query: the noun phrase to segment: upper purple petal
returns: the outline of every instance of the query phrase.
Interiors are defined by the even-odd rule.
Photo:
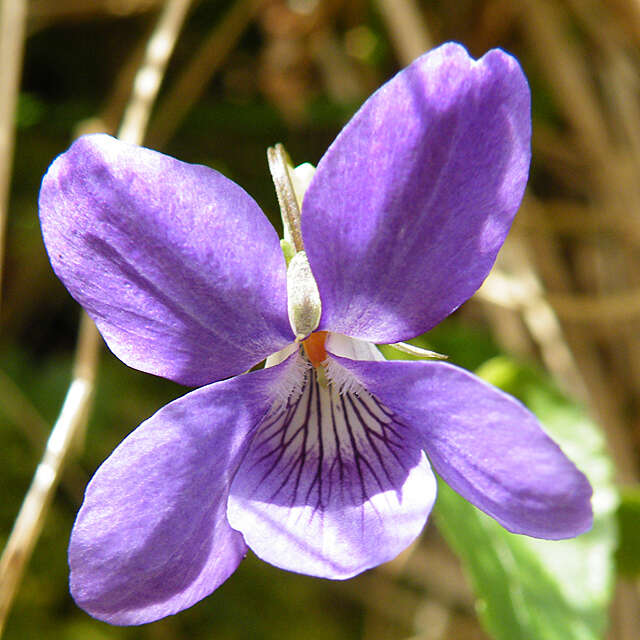
[[[393,558],[410,544],[421,531],[434,502],[436,491],[435,478],[411,431],[395,421],[394,416],[362,389],[357,392],[344,390],[320,380],[315,369],[309,366],[299,381],[301,388],[272,410],[258,428],[247,455],[240,465],[229,492],[228,513],[230,525],[242,532],[249,547],[263,560],[292,571],[328,578],[347,578]]]
[[[234,571],[247,551],[242,535],[229,526],[226,515],[228,488],[240,460],[245,453],[253,430],[270,406],[272,389],[287,365],[280,365],[201,388],[167,405],[130,434],[100,467],[89,484],[71,536],[69,554],[71,591],[77,603],[94,617],[116,624],[142,624],[175,613],[192,605],[213,591]]]
[[[510,531],[548,539],[569,538],[586,531],[592,526],[591,487],[586,478],[543,431],[534,415],[515,399],[489,385],[470,373],[449,364],[437,362],[367,362],[339,359],[378,399],[396,413],[399,419],[418,433],[428,457],[436,470],[451,487],[476,506],[494,518]]]
[[[437,324],[476,291],[491,269],[524,193],[530,158],[530,95],[528,84],[516,60],[501,50],[493,50],[475,62],[459,44],[447,44],[422,56],[373,94],[344,128],[320,162],[303,201],[302,228],[306,252],[320,292],[323,311],[319,329],[325,329],[376,342],[394,342],[416,336]]]
[[[200,385],[242,372],[292,340],[286,308],[286,269],[277,234],[252,198],[238,186],[210,168],[183,163],[162,154],[121,142],[103,134],[79,138],[68,151],[56,159],[43,179],[39,202],[43,236],[53,268],[70,292],[96,322],[110,349],[128,365],[187,384]]]

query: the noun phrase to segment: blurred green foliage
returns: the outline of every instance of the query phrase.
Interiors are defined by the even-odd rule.
[[[618,503],[617,492],[613,485],[613,468],[606,452],[600,431],[579,408],[562,396],[543,375],[506,357],[499,357],[486,362],[477,372],[481,377],[518,398],[534,411],[549,434],[588,477],[593,487],[594,524],[592,530],[574,539],[558,541],[546,541],[509,533],[494,521],[461,498],[441,481],[436,511],[439,525],[464,562],[479,596],[478,610],[492,636],[499,640],[593,640],[603,637],[608,625],[608,606],[612,595],[614,580],[613,554],[617,543],[617,532],[614,514]]]
[[[619,572],[624,576],[637,578],[640,574],[640,490],[637,486],[621,487],[620,503],[617,513],[617,518],[619,526],[619,543],[616,553],[616,561]]]

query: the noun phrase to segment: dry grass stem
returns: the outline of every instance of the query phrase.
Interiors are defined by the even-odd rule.
[[[91,405],[97,368],[100,338],[94,324],[83,311],[77,345],[72,380],[60,413],[47,442],[44,455],[36,471],[0,560],[0,636],[2,633],[15,593],[42,528],[43,523],[66,461],[74,444],[82,437]],[[125,111],[119,133],[119,138],[138,145],[143,140],[150,112],[171,54],[190,5],[189,0],[168,0],[148,43],[143,64],[136,75],[131,98]]]
[[[211,78],[222,64],[265,0],[238,0],[215,27],[183,71],[174,86],[170,88],[166,96],[160,103],[150,129],[150,143],[154,148],[163,147],[171,137],[195,102],[200,98]]]
[[[98,355],[99,343],[94,337],[96,328],[87,316],[83,314],[75,359],[73,377],[61,410],[48,439],[43,457],[36,470],[0,560],[0,637],[2,634],[14,596],[41,530],[62,471],[78,432],[86,421],[93,394]]]
[[[517,311],[520,315],[532,338],[539,349],[541,357],[547,368],[565,389],[570,394],[586,402],[588,392],[570,349],[567,345],[563,331],[554,310],[547,300],[542,284],[527,258],[526,246],[512,237],[501,252],[499,262],[507,267],[508,272],[495,267],[477,294],[480,299]]]
[[[156,28],[148,41],[143,64],[135,76],[132,95],[123,117],[118,136],[121,140],[134,144],[141,144],[146,130],[152,107],[158,92],[171,54],[190,5],[190,0],[168,0],[160,17]]]
[[[376,0],[375,4],[387,27],[399,60],[404,67],[413,61],[416,57],[432,48],[434,43],[421,10],[414,0]]]
[[[27,440],[34,450],[40,451],[46,443],[49,424],[15,383],[4,371],[0,370],[0,406],[8,420],[22,430]],[[78,465],[71,461],[66,464],[64,474],[61,481],[62,486],[70,498],[79,503],[82,499],[84,488],[88,479],[86,472]]]
[[[0,307],[2,300],[2,283],[4,271],[4,252],[9,200],[9,190],[14,147],[15,125],[14,119],[20,82],[27,10],[26,0],[5,0],[0,3],[0,166]]]
[[[100,15],[121,17],[153,10],[162,4],[162,0],[89,0],[34,0],[30,0],[29,14],[30,18],[30,30],[35,31],[46,27],[55,22],[70,20],[92,19]],[[8,4],[14,0],[9,0]]]
[[[567,10],[558,3],[547,0],[523,0],[521,4],[523,12],[522,23],[531,42],[531,50],[538,55],[538,62],[557,100],[558,105],[567,120],[573,127],[583,152],[599,166],[603,166],[602,157],[608,150],[608,136],[601,114],[596,93],[586,63],[587,58],[583,57],[568,36]]]

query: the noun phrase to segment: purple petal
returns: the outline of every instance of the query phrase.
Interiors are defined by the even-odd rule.
[[[43,180],[39,202],[43,236],[53,268],[70,292],[96,322],[110,349],[128,365],[186,384],[200,385],[244,371],[293,339],[287,316],[285,276],[287,271],[276,233],[252,198],[237,185],[207,167],[186,164],[150,150],[125,144],[103,134],[81,138],[54,162]]]
[[[420,436],[425,450],[435,469],[451,487],[510,531],[548,539],[573,538],[592,526],[591,487],[586,478],[543,431],[535,417],[518,401],[463,370],[448,364],[432,362],[361,362],[337,359],[350,371],[383,403]]]
[[[422,530],[435,498],[435,480],[425,456],[405,428],[395,422],[394,417],[364,390],[340,393],[333,384],[328,386],[319,380],[315,368],[309,367],[306,372],[302,389],[274,409],[259,428],[246,457],[241,464],[231,486],[228,505],[228,514],[230,525],[242,532],[249,547],[262,559],[281,568],[311,575],[338,579],[347,578],[393,558],[410,544]]]
[[[73,530],[69,550],[71,591],[77,603],[94,617],[116,624],[142,624],[175,613],[192,605],[216,589],[235,569],[247,551],[242,535],[229,526],[226,516],[228,487],[239,461],[246,451],[252,432],[272,403],[270,392],[288,365],[284,364],[201,388],[167,405],[128,436],[98,470],[89,485]]]
[[[528,172],[530,153],[530,96],[527,82],[517,62],[501,50],[492,50],[476,63],[460,45],[448,44],[422,56],[372,95],[339,135],[320,162],[303,201],[302,228],[307,255],[321,294],[323,313],[319,327],[377,343],[402,341],[430,329],[470,297],[488,275],[522,198]]]

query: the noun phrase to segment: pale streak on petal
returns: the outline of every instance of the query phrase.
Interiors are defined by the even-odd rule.
[[[333,354],[338,356],[356,360],[368,360],[383,361],[384,357],[374,344],[364,340],[353,338],[337,333],[329,332],[325,344],[327,350]]]
[[[442,354],[429,350],[424,349],[409,343],[401,342],[388,344],[388,346],[392,347],[401,352],[423,359],[431,359],[444,360],[449,359],[447,355]]]
[[[304,163],[297,166],[290,174],[296,198],[299,208],[301,209],[305,193],[315,173],[315,167],[309,163]]]
[[[299,344],[294,342],[293,342],[288,345],[279,351],[268,356],[265,363],[265,368],[273,367],[287,359],[290,356],[299,348]]]

